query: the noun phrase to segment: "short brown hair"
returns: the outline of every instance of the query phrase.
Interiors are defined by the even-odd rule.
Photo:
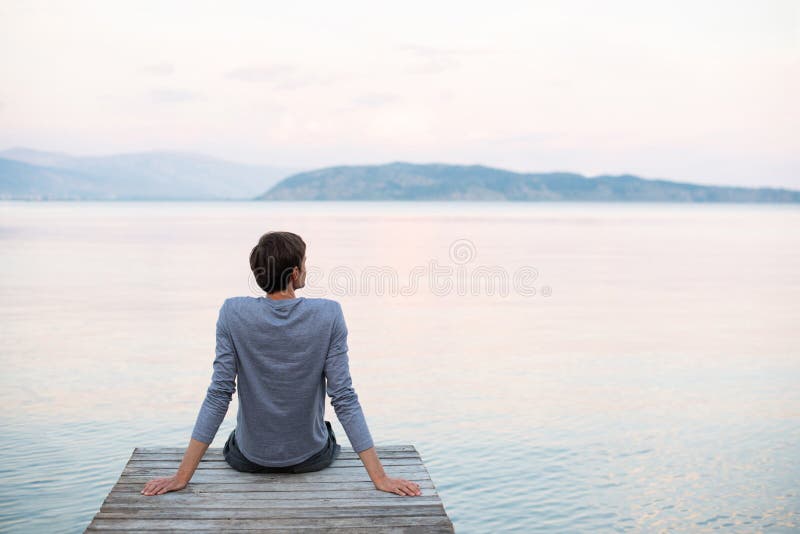
[[[280,231],[274,231],[263,234],[260,238],[257,245],[252,249],[249,260],[251,269],[259,286],[268,293],[285,290],[288,285],[294,267],[301,268],[306,249],[306,244],[299,235],[290,232]]]

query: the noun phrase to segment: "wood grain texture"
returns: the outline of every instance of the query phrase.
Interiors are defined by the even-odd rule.
[[[293,532],[414,533],[453,533],[454,529],[421,457],[413,445],[376,446],[378,455],[390,476],[405,478],[420,484],[422,496],[402,496],[376,490],[356,452],[344,446],[335,461],[325,470],[308,473],[239,473],[225,462],[221,448],[208,449],[189,485],[183,490],[156,496],[144,496],[140,492],[144,484],[152,478],[173,475],[178,468],[184,451],[178,448],[136,448],[119,478],[85,532],[189,531],[194,532]]]

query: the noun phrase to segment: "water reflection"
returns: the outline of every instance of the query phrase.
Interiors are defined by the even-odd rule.
[[[371,266],[389,266],[402,274],[434,258],[445,265],[453,241],[468,238],[476,247],[470,265],[534,266],[553,293],[550,297],[436,295],[424,283],[412,296],[324,295],[341,301],[348,322],[352,374],[377,444],[414,443],[420,451],[458,531],[711,530],[745,531],[796,528],[800,511],[796,482],[800,476],[800,401],[797,321],[800,292],[800,212],[796,208],[743,206],[416,204],[390,203],[8,203],[0,204],[0,306],[3,372],[0,376],[3,427],[0,517],[3,531],[83,531],[136,446],[184,446],[210,380],[216,313],[225,297],[251,293],[247,255],[256,237],[268,229],[291,229],[306,238],[308,263],[327,273],[344,264],[357,272]],[[236,398],[213,446],[220,446],[235,422]],[[329,405],[328,416],[345,436]]]

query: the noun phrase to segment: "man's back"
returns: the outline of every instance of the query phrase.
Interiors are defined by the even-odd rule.
[[[217,324],[217,346],[213,377],[191,437],[210,444],[224,417],[235,388],[234,380],[238,374],[239,410],[237,416],[236,439],[242,453],[253,462],[265,466],[286,466],[301,462],[325,447],[328,437],[323,415],[326,386],[336,413],[354,449],[359,452],[374,445],[349,374],[347,330],[340,304],[330,299],[303,297],[279,300],[269,298],[235,297],[226,300],[221,308]]]

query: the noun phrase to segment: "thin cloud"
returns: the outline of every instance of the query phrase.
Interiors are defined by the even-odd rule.
[[[252,67],[244,67],[233,70],[227,73],[227,78],[250,82],[270,82],[279,81],[284,78],[298,75],[295,68],[288,65],[270,65],[272,66]]]
[[[485,139],[482,139],[483,142],[487,142],[501,144],[522,144],[526,145],[531,144],[535,144],[548,143],[562,136],[560,133],[548,131],[544,131],[540,132],[525,132],[514,135],[504,136],[491,136]]]
[[[398,95],[386,93],[368,93],[355,98],[352,102],[355,106],[359,107],[378,108],[390,105],[400,100]]]
[[[199,95],[191,91],[177,89],[155,89],[150,92],[150,97],[154,102],[163,103],[178,103],[199,100]]]
[[[225,77],[229,79],[252,83],[263,83],[271,86],[276,89],[288,90],[311,86],[327,85],[343,77],[341,75],[306,73],[291,65],[268,65],[266,66],[255,66],[243,67],[227,72]]]
[[[156,76],[170,76],[175,72],[175,68],[174,64],[167,62],[163,62],[161,63],[153,64],[145,66],[142,70],[146,73]]]
[[[489,54],[498,52],[499,50],[483,48],[456,48],[436,47],[424,45],[412,44],[405,44],[397,47],[399,50],[413,53],[421,56],[425,56],[429,57],[434,56],[449,55],[453,56],[476,55]]]
[[[413,58],[412,63],[406,70],[410,73],[425,74],[436,74],[459,67],[464,56],[471,56],[497,52],[495,50],[476,48],[445,48],[411,44],[398,46],[398,50],[411,54]]]

